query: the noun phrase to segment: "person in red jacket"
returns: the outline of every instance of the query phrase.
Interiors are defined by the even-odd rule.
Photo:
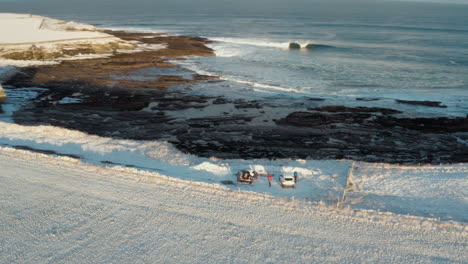
[[[271,175],[270,172],[267,176],[269,185],[269,187],[271,187],[271,183],[273,179],[272,173]]]

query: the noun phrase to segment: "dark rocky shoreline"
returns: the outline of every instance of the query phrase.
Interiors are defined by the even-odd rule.
[[[206,157],[255,159],[260,158],[274,159],[281,158],[348,159],[377,162],[415,164],[422,163],[449,163],[468,162],[468,121],[466,117],[453,118],[441,117],[435,118],[409,117],[397,109],[366,107],[349,107],[328,105],[320,98],[305,99],[301,102],[272,101],[231,100],[221,97],[197,95],[183,89],[197,84],[219,82],[218,77],[185,73],[181,75],[176,73],[184,71],[169,61],[186,56],[211,56],[215,53],[205,45],[210,41],[201,38],[179,37],[166,37],[155,34],[142,34],[119,32],[108,32],[126,40],[136,40],[150,44],[167,43],[167,49],[127,54],[118,54],[110,58],[93,59],[77,61],[66,61],[58,65],[53,65],[24,68],[4,84],[9,89],[24,87],[43,87],[49,89],[13,115],[16,123],[27,125],[48,124],[82,131],[102,136],[138,140],[151,140],[160,139],[169,141],[181,151]],[[417,104],[429,107],[444,107],[436,102],[425,102],[404,101],[403,103]],[[364,102],[373,100],[366,98],[356,98]],[[182,89],[168,89],[176,85]],[[66,99],[76,99],[69,103]]]

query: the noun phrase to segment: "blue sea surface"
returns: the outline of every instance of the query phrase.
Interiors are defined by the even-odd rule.
[[[218,56],[206,58],[190,58],[180,64],[198,73],[222,76],[226,83],[213,85],[201,84],[193,88],[194,92],[220,94],[233,97],[256,98],[282,97],[287,98],[315,97],[323,98],[334,104],[361,105],[376,105],[390,107],[413,107],[415,112],[430,114],[465,116],[468,112],[468,5],[391,2],[313,1],[271,1],[259,0],[234,2],[204,0],[199,2],[179,0],[171,4],[140,0],[131,2],[117,1],[99,1],[88,4],[73,0],[65,6],[57,4],[0,4],[0,11],[37,13],[61,19],[93,24],[105,28],[133,30],[206,37],[214,41],[211,45]],[[441,101],[447,108],[434,108],[396,105],[395,99]],[[312,49],[289,50],[287,45],[292,42],[315,45]],[[372,102],[355,100],[362,98],[381,98]]]

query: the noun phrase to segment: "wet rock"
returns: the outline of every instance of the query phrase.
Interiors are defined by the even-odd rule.
[[[384,127],[400,127],[417,131],[425,132],[444,133],[468,132],[468,118],[459,117],[453,118],[442,117],[436,118],[404,118],[382,117],[378,117],[374,122]]]
[[[372,116],[371,114],[363,113],[353,113],[331,114],[326,114],[306,112],[295,112],[290,114],[285,118],[276,121],[277,124],[284,125],[290,125],[304,127],[317,127],[325,125],[345,123],[362,123]]]
[[[176,65],[168,62],[171,58],[183,56],[214,56],[214,51],[206,46],[209,41],[205,41],[200,38],[193,38],[181,36],[144,38],[143,37],[155,34],[145,34],[139,33],[135,34],[116,31],[106,31],[106,33],[113,35],[128,41],[139,41],[148,44],[165,44],[167,48],[160,50],[149,51],[133,53],[120,53],[108,58],[102,58],[72,61],[65,61],[59,64],[36,67],[32,67],[24,68],[9,80],[15,87],[64,87],[66,83],[74,88],[84,87],[105,88],[132,88],[139,89],[146,88],[162,89],[174,85],[180,85],[205,81],[219,78],[215,76],[195,75],[193,79],[184,79],[179,76],[172,76],[168,75],[156,76],[151,81],[147,78],[143,80],[120,78],[123,76],[131,76],[135,71],[152,67],[175,67]],[[25,56],[32,56],[37,53],[33,53]]]
[[[218,76],[202,75],[198,74],[194,74],[193,77],[194,79],[199,80],[217,80],[221,78]]]
[[[406,100],[402,100],[396,99],[395,101],[399,103],[406,104],[414,105],[418,105],[432,107],[447,108],[447,106],[443,105],[441,105],[441,102],[435,101],[418,101]]]
[[[380,100],[380,98],[364,97],[359,97],[361,98],[356,98],[357,101],[376,101]]]
[[[240,109],[246,109],[251,108],[260,109],[264,107],[259,103],[257,102],[249,102],[247,103],[243,103],[237,104],[236,103],[235,108]]]
[[[403,112],[397,110],[386,108],[381,108],[375,107],[371,108],[367,107],[352,107],[338,106],[334,105],[336,106],[325,106],[317,108],[310,108],[307,110],[311,110],[337,113],[342,112],[365,113],[373,113],[392,114],[398,114]]]
[[[212,103],[216,105],[222,104],[226,104],[230,102],[229,100],[225,98],[219,97],[220,98],[216,98],[215,101],[214,99]]]
[[[325,99],[321,98],[307,98],[307,100],[312,101],[325,101]]]
[[[160,102],[157,107],[152,107],[152,110],[162,110],[171,111],[188,109],[193,108],[204,108],[208,105],[204,104],[191,103],[183,102]]]
[[[297,43],[293,42],[289,43],[289,49],[300,49],[301,47],[301,45]]]

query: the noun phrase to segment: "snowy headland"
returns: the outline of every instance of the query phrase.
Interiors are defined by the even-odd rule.
[[[10,14],[0,13],[0,58],[7,61],[0,62],[0,65],[4,64],[14,64],[15,60],[27,61],[28,60],[37,60],[42,61],[68,57],[80,54],[108,54],[117,49],[133,49],[134,46],[111,35],[102,32],[90,25],[86,25],[58,20],[50,18],[28,14]]]
[[[288,131],[275,122],[276,111],[294,107],[285,102],[283,106],[190,95],[181,96],[178,92],[163,93],[168,86],[197,83],[218,84],[219,78],[181,71],[166,56],[212,56],[212,51],[204,46],[207,40],[198,38],[150,36],[121,32],[110,35],[91,26],[25,14],[0,14],[0,74],[0,84],[5,80],[9,98],[0,114],[0,263],[44,262],[61,263],[161,262],[194,263],[221,262],[244,263],[287,263],[348,262],[410,263],[467,262],[468,226],[468,164],[397,164],[357,161],[344,157],[318,160],[309,158],[252,159],[203,157],[183,152],[174,146],[177,136],[196,131],[198,136],[212,128],[211,122],[238,126],[261,121],[267,129],[279,127],[278,131]],[[466,145],[466,134],[441,134],[439,127],[424,119],[425,129],[414,130],[408,117],[404,124],[415,140],[422,133],[429,138],[441,137],[449,144]],[[350,118],[364,116],[368,125],[378,118],[401,113],[380,108],[345,108],[343,116]],[[237,183],[235,173],[245,169],[257,171],[261,176],[252,185]],[[153,124],[164,126],[172,137],[128,139],[144,126],[153,136],[163,130]],[[278,181],[280,175],[291,175],[296,172],[300,175],[295,188],[283,189]],[[202,148],[220,148],[223,136],[218,135],[219,142],[200,139],[191,143]],[[238,131],[226,131],[240,145],[255,136],[249,129],[247,136]],[[316,100],[308,100],[309,106],[301,106],[303,111],[335,111],[339,108],[320,108]],[[85,86],[70,87],[70,77],[88,81]],[[297,120],[312,117],[303,115],[283,120],[283,124],[294,125]],[[345,142],[326,138],[325,150]],[[90,60],[76,70],[76,56]],[[50,65],[34,68],[14,68],[34,64]],[[274,181],[270,188],[266,174],[273,173]],[[191,129],[180,130],[185,117]],[[112,72],[104,70],[102,64],[113,65]],[[114,128],[124,122],[129,130]],[[375,143],[367,139],[366,148]],[[369,118],[373,110],[380,114]],[[453,129],[464,126],[455,122]],[[89,58],[97,54],[101,59]],[[366,112],[350,114],[354,110]],[[151,120],[151,124],[141,122]]]
[[[64,59],[79,55],[95,56],[97,53],[101,56],[111,53],[113,49],[133,49],[134,46],[111,35],[98,31],[94,26],[62,21],[46,17],[29,14],[22,14],[0,13],[0,101],[6,100],[6,95],[1,84],[2,80],[6,78],[7,70],[11,72],[12,68],[7,66],[18,66],[39,65],[57,63],[57,59]],[[89,48],[87,52],[84,48]]]
[[[93,26],[58,20],[46,17],[29,14],[15,14],[1,13],[0,16],[2,27],[0,27],[0,44],[5,45],[15,45],[19,44],[53,42],[68,41],[78,39],[86,39],[91,40],[101,38],[112,38],[113,36],[100,32]]]

